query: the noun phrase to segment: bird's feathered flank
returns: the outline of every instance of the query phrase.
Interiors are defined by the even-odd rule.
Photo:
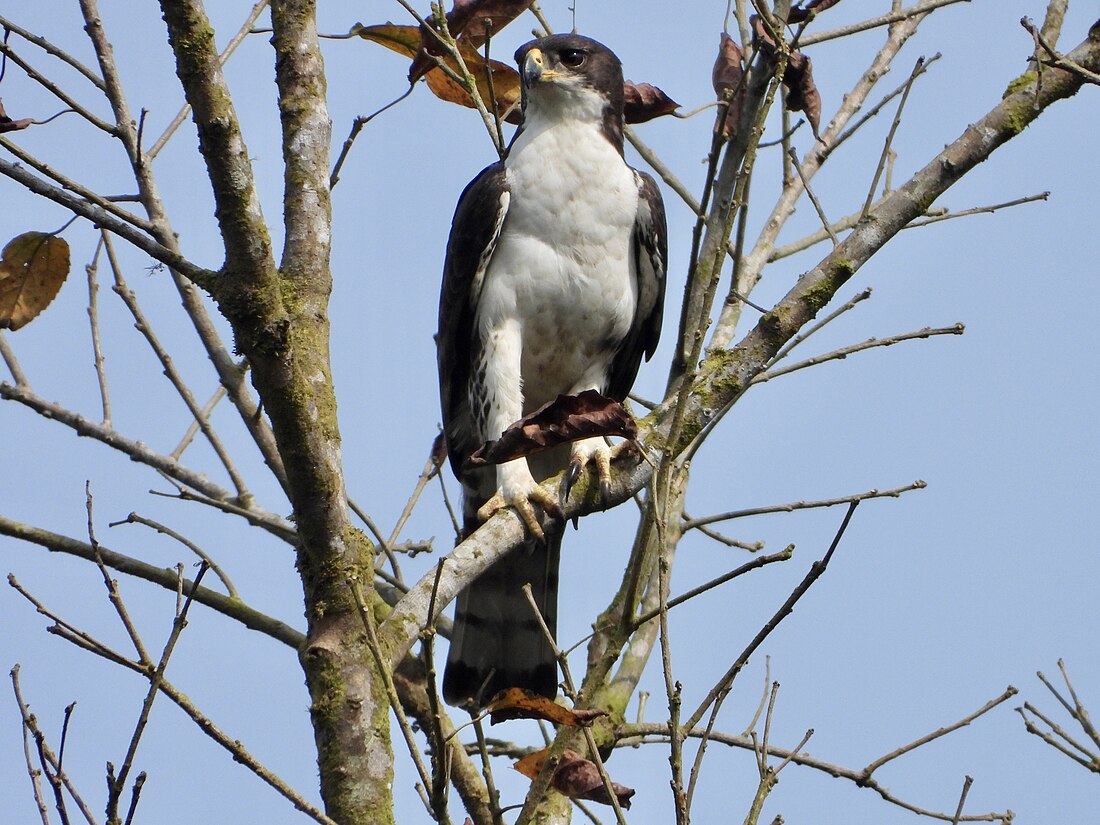
[[[531,503],[550,511],[554,503],[537,483],[573,463],[585,463],[607,448],[600,443],[575,443],[572,456],[560,450],[487,468],[470,468],[466,460],[484,441],[498,439],[504,427],[555,397],[592,388],[623,401],[632,386],[642,358],[653,355],[660,332],[667,251],[664,207],[654,179],[627,166],[623,158],[623,74],[617,57],[596,41],[577,35],[559,35],[527,43],[516,54],[523,80],[524,121],[504,160],[487,167],[465,188],[455,212],[444,268],[437,339],[441,402],[451,466],[463,485],[463,536],[473,532],[494,506],[515,505],[535,535],[523,546],[499,561],[459,596],[443,694],[449,703],[482,707],[500,688],[522,686],[551,697],[556,691],[556,667],[552,653],[520,588],[529,583],[548,627],[555,629],[557,577],[561,532],[556,525],[543,537]]]

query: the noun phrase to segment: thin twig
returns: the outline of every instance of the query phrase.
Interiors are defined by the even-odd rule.
[[[900,124],[905,105],[913,84],[922,71],[926,59],[922,56],[918,58],[904,88],[894,119],[888,132],[880,158],[867,195],[861,215],[861,221],[868,215],[874,200],[879,181],[891,151],[892,142]]]
[[[203,495],[190,490],[163,474],[161,475],[176,489],[175,493],[167,493],[153,489],[149,490],[150,495],[184,501],[196,502],[229,514],[239,516],[250,524],[260,528],[290,545],[298,546],[298,535],[295,526],[281,517],[271,512],[258,510],[255,506],[248,508],[239,506],[232,501]]]
[[[839,246],[839,240],[819,201],[811,187],[793,146],[786,155],[790,160],[800,179],[804,188],[822,223],[823,227],[833,242],[834,247]]]
[[[0,330],[0,354],[8,368],[17,386],[24,389],[29,388],[29,383],[14,353],[9,344],[4,330]]]
[[[118,206],[117,199],[102,196],[79,182],[64,175],[28,152],[16,142],[0,135],[0,145],[23,163],[56,182],[63,189],[73,193],[89,203],[97,206],[109,214],[146,233],[152,233],[153,227],[149,221]]]
[[[1038,194],[1019,198],[1008,201],[986,206],[974,207],[955,212],[945,211],[939,214],[932,215],[912,221],[906,228],[913,228],[972,215],[992,213],[1002,209],[1039,201],[1047,201],[1050,195],[1050,191],[1045,191]]]
[[[818,43],[849,36],[856,33],[893,24],[926,14],[939,8],[961,2],[970,2],[970,0],[925,0],[908,8],[850,25],[805,36],[800,39],[800,46],[804,47]]]
[[[863,770],[863,774],[869,777],[877,770],[885,764],[913,750],[967,725],[987,712],[1017,694],[1018,690],[1010,685],[1000,696],[990,701],[974,712],[955,723],[938,729],[871,762]]]
[[[94,528],[94,505],[90,482],[86,482],[85,499],[88,539],[93,552],[93,558],[101,574],[109,599],[138,654],[140,663],[151,666],[152,662],[134,622],[130,617],[115,580],[110,575],[101,557],[99,545]]]
[[[74,556],[94,563],[99,562],[113,570],[140,578],[173,591],[177,585],[174,572],[108,549],[99,544],[95,547],[68,537],[20,523],[0,516],[0,534],[15,538],[27,543],[38,545],[48,550]],[[305,639],[304,634],[288,625],[249,606],[242,601],[232,599],[222,593],[203,587],[196,588],[192,581],[184,581],[184,591],[197,601],[253,630],[263,633],[295,650],[299,650]],[[9,583],[16,586],[14,579],[9,576]]]
[[[964,782],[956,812],[952,820],[952,825],[957,825],[961,818],[967,797],[973,781],[972,777],[968,775],[964,777]]]
[[[843,359],[852,354],[873,348],[886,347],[909,340],[921,340],[944,335],[962,335],[965,331],[965,326],[960,322],[949,327],[939,328],[926,328],[885,338],[872,338],[860,343],[837,349],[784,367],[772,369],[759,374],[752,379],[752,385],[765,383],[769,380],[830,361]]]
[[[897,498],[902,494],[914,490],[924,489],[927,485],[923,480],[918,480],[894,489],[884,490],[873,489],[863,493],[823,500],[805,500],[783,504],[738,510],[687,520],[682,524],[682,529],[686,530],[717,522],[765,514],[834,506],[842,504],[852,504],[863,500],[888,497]]]
[[[113,527],[124,524],[139,524],[149,527],[157,532],[170,537],[189,549],[222,581],[230,598],[239,599],[239,595],[232,582],[220,567],[204,550],[181,534],[161,523],[141,516],[135,512],[130,512],[125,519],[111,523],[107,526]],[[194,585],[198,586],[197,578]]]
[[[433,448],[419,476],[417,482],[398,519],[389,537],[387,544],[391,546],[396,542],[401,532],[411,515],[423,491],[433,476],[439,472],[440,467]]]
[[[253,7],[245,21],[228,43],[219,56],[220,65],[224,66],[232,54],[249,33],[256,20],[269,4],[269,0],[259,0]],[[150,160],[156,157],[177,130],[185,121],[191,110],[190,104],[186,102],[161,135],[144,155]]]
[[[795,750],[788,750],[769,744],[768,755],[825,773],[835,778],[846,779],[859,787],[868,789],[879,795],[884,801],[914,813],[947,822],[952,822],[952,814],[929,810],[909,803],[895,796],[875,779],[865,775],[863,771],[847,768]],[[662,723],[626,724],[621,727],[614,747],[635,747],[646,742],[667,740],[668,734],[667,724]],[[700,739],[706,736],[712,742],[749,751],[755,752],[757,747],[749,734],[735,735],[717,731],[709,733],[702,728],[696,728],[684,733],[693,738]],[[1006,812],[962,816],[959,822],[999,821],[1005,825],[1011,822],[1012,815]]]
[[[749,542],[732,538],[706,526],[703,526],[695,528],[704,535],[726,546],[747,551],[753,553],[760,552],[767,544],[762,540],[758,540],[753,542]],[[689,518],[685,512],[685,518]]]
[[[450,761],[451,751],[444,736],[434,660],[434,644],[435,632],[434,621],[430,620],[421,631],[422,657],[426,673],[425,686],[430,715],[427,731],[431,747],[432,774],[430,787],[431,793],[432,811],[439,812],[446,812],[448,781],[450,774]],[[444,557],[437,565],[435,584],[429,605],[428,617],[435,616],[439,582],[442,576],[446,559]]]
[[[570,697],[575,699],[577,695],[575,684],[572,679],[567,657],[558,646],[553,634],[548,627],[535,599],[530,584],[526,583],[522,586],[522,591],[529,604],[546,640],[552,651],[562,673],[566,688]],[[613,786],[612,781],[607,771],[590,727],[581,726],[589,749],[589,756],[596,766],[609,801],[615,813],[618,825],[626,825],[626,821]],[[548,767],[552,760],[547,760]]]
[[[396,98],[371,114],[366,116],[359,116],[354,119],[348,136],[345,140],[337,159],[330,174],[330,190],[336,186],[340,179],[339,174],[346,160],[355,141],[363,127],[372,120],[400,102],[409,96],[415,88],[415,84],[410,84],[408,89]]]
[[[200,712],[186,695],[165,679],[159,682],[159,690],[178,706],[197,725],[199,729],[227,751],[235,761],[248,769],[282,796],[293,804],[296,809],[306,814],[321,825],[338,825],[254,757],[241,742],[222,731],[211,719]],[[128,668],[148,678],[150,674],[147,668],[122,656],[112,656],[110,650],[95,640],[89,641],[87,635],[60,630],[54,634],[81,648]]]
[[[831,154],[869,121],[879,114],[884,107],[897,96],[903,93],[910,84],[907,80],[887,94],[877,103],[856,120],[843,132],[833,142],[828,148],[827,153]],[[937,52],[926,60],[917,73],[918,76],[925,73],[931,65],[942,57],[941,53]]]
[[[1047,720],[1028,702],[1023,706],[1015,709],[1023,719],[1026,731],[1038,737],[1067,757],[1093,772],[1100,773],[1100,758],[1085,749],[1071,738],[1058,726]],[[1027,716],[1028,712],[1033,713],[1036,717],[1044,720],[1052,729],[1049,733],[1044,731],[1032,722]],[[1088,758],[1083,757],[1057,739],[1059,737],[1086,754]]]
[[[99,254],[103,247],[103,239],[101,235],[92,259],[85,267],[87,278],[89,299],[87,311],[90,323],[95,369],[100,392],[103,413],[102,424],[111,427],[110,404],[101,343],[97,298],[99,289],[96,277],[97,273]]]
[[[902,229],[908,230],[947,220],[981,214],[992,213],[1002,209],[1049,199],[1050,191],[1035,194],[1000,203],[970,208],[956,212],[940,207],[927,210],[924,217],[913,220]],[[823,228],[789,244],[776,247],[769,253],[768,262],[773,262],[806,250],[828,238],[829,234]],[[860,219],[861,212],[857,212],[840,219],[831,226],[836,233],[855,227]],[[872,205],[872,211],[878,203]]]
[[[5,43],[0,43],[0,53],[13,63],[23,69],[27,76],[64,103],[66,107],[74,111],[94,126],[112,136],[117,136],[117,127],[103,120],[80,104],[59,86],[39,72]]]
[[[228,394],[225,387],[219,384],[201,411],[201,418],[193,418],[189,424],[187,429],[174,450],[168,455],[179,461],[183,454],[193,441],[195,436],[199,431],[199,420],[208,420],[218,402]]]
[[[1100,735],[1095,728],[1092,723],[1087,710],[1078,697],[1069,676],[1063,660],[1059,658],[1057,665],[1062,675],[1069,693],[1074,705],[1073,715],[1093,742],[1100,746]]]
[[[827,325],[854,308],[861,302],[870,298],[872,294],[872,288],[867,287],[822,319],[808,326],[788,340],[786,344],[778,350],[769,365],[772,365],[786,357],[794,348]]]
[[[37,744],[42,734],[38,729],[36,720],[22,696],[19,680],[20,664],[15,664],[9,674],[12,682],[16,700],[22,719],[22,724],[25,762],[32,787],[32,791],[43,825],[50,825],[48,810],[39,778],[45,773],[49,776],[48,771],[35,769],[29,741],[33,738]]]
[[[634,620],[635,627],[639,627],[662,613],[675,607],[697,596],[733,579],[772,563],[786,561],[793,556],[794,545],[788,545],[785,549],[775,554],[760,556],[733,570],[721,575],[678,596],[668,600],[666,605],[642,614]]]
[[[10,31],[41,48],[49,54],[61,60],[77,71],[99,89],[104,91],[105,85],[101,78],[85,65],[47,39],[25,29],[5,17],[0,16],[0,28]]]
[[[204,414],[190,389],[176,368],[172,359],[154,332],[152,326],[139,305],[137,298],[125,280],[120,263],[115,253],[110,233],[102,229],[101,234],[114,278],[114,289],[134,318],[136,328],[142,335],[162,366],[164,374],[175,389],[208,441],[224,467],[236,491],[237,503],[246,508],[251,504],[252,496],[226,448]]]
[[[1024,17],[1020,22],[1023,27],[1031,33],[1037,43],[1048,55],[1050,59],[1046,64],[1076,74],[1090,84],[1100,85],[1100,74],[1091,71],[1065,56],[1059,53],[1050,45],[1036,28],[1030,18]],[[1043,61],[1039,60],[1038,65],[1043,65]]]
[[[657,562],[659,634],[662,668],[669,711],[668,727],[670,748],[669,761],[671,772],[670,782],[677,825],[688,825],[689,812],[683,778],[683,738],[680,727],[680,714],[682,703],[682,685],[674,679],[671,655],[671,640],[669,634],[668,617],[671,562],[670,556],[672,548],[661,534],[658,539],[662,548]],[[659,518],[660,526],[667,523],[666,518]]]
[[[149,688],[145,698],[121,767],[110,790],[107,805],[107,817],[110,822],[118,819],[118,805],[136,754],[142,736],[147,725],[152,706],[158,693],[169,661],[181,634],[187,623],[187,615],[193,600],[192,596],[188,595],[174,617],[171,631],[162,651],[159,661],[149,677]],[[209,566],[202,562],[195,577],[195,587],[199,586]],[[183,564],[177,566],[178,587],[182,590],[183,576]]]
[[[825,571],[847,528],[860,501],[852,501],[844,518],[826,554],[819,560],[813,563],[806,575],[784,603],[761,629],[733,664],[719,680],[687,722],[686,727],[690,729],[696,726],[711,703],[715,701],[719,692],[728,691],[737,675],[748,662],[751,656],[782,620],[793,611],[794,606],[813,584]]]

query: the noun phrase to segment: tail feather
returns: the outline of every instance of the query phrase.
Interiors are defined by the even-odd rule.
[[[557,668],[552,649],[522,590],[523,584],[530,584],[533,596],[551,633],[556,635],[558,571],[562,534],[561,530],[550,530],[544,541],[530,540],[494,564],[458,596],[454,629],[443,681],[443,698],[451,705],[481,708],[499,691],[509,687],[522,687],[551,698],[557,693]]]

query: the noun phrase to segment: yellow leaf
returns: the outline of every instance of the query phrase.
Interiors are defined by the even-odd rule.
[[[63,238],[39,232],[28,232],[14,238],[4,247],[0,260],[0,328],[18,330],[39,315],[54,299],[68,275],[70,267],[69,246]]]

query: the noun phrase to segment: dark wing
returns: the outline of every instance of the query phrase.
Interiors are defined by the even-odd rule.
[[[481,443],[474,430],[468,395],[470,372],[480,356],[480,342],[475,333],[476,310],[485,273],[499,237],[507,209],[509,196],[504,165],[498,162],[486,168],[467,185],[457,205],[448,242],[440,300],[438,333],[436,339],[442,414],[451,465],[457,477],[462,478],[462,463]]]
[[[634,382],[643,354],[647,360],[653,355],[659,340],[663,311],[667,257],[667,229],[663,200],[654,179],[646,173],[634,170],[639,182],[639,206],[635,222],[632,243],[632,253],[637,283],[638,300],[632,325],[626,337],[619,347],[612,364],[607,390],[609,396],[621,401],[627,396]]]

